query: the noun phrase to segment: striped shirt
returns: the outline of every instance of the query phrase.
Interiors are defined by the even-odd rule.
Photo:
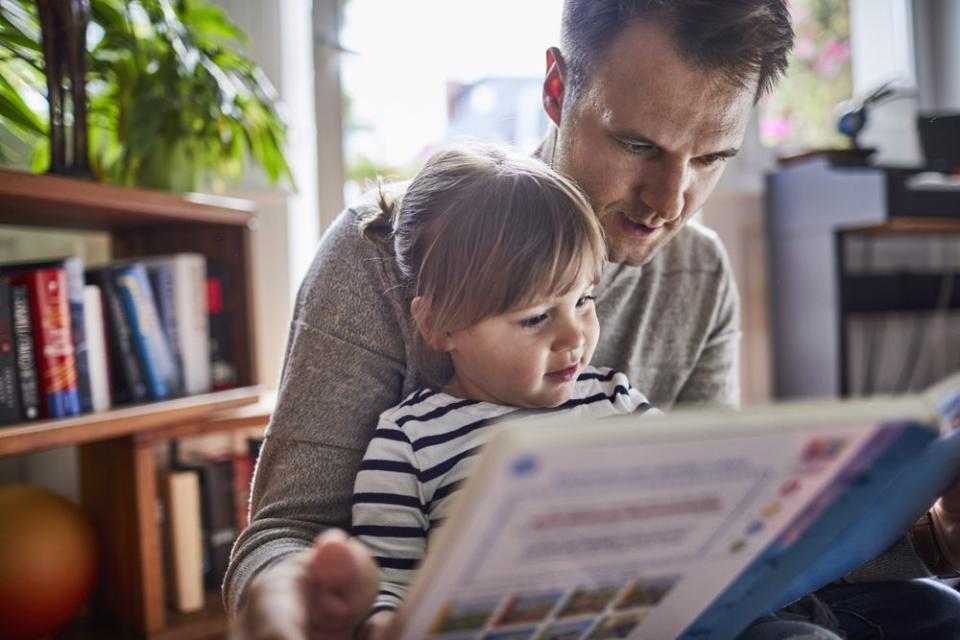
[[[569,411],[588,419],[651,410],[645,396],[632,387],[624,374],[611,369],[587,367],[578,377],[571,399],[554,409],[533,410],[463,399],[430,389],[421,389],[408,396],[402,403],[382,414],[356,478],[353,505],[353,534],[369,547],[380,567],[381,589],[373,611],[396,608],[402,599],[419,563],[425,554],[429,536],[442,521],[458,488],[467,476],[476,455],[503,423],[547,411]]]

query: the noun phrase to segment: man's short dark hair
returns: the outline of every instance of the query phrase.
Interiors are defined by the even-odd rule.
[[[626,28],[636,22],[653,22],[665,28],[679,55],[694,66],[707,71],[716,71],[730,81],[744,86],[754,78],[758,78],[757,99],[767,94],[785,70],[794,35],[786,0],[565,0],[562,22],[561,48],[567,67],[567,89],[573,96],[579,91],[592,66],[603,60],[614,40]]]

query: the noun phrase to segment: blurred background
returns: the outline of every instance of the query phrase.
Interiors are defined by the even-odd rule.
[[[225,291],[207,289],[211,324],[215,307],[242,298],[237,344],[241,347],[224,387],[276,388],[296,292],[324,231],[339,212],[373,186],[376,179],[407,180],[437,148],[465,138],[504,142],[532,152],[548,128],[540,97],[546,49],[558,43],[561,0],[282,0],[90,0],[91,16],[72,32],[85,35],[86,69],[80,71],[88,109],[90,160],[58,171],[108,184],[172,192],[161,215],[144,205],[153,192],[129,192],[133,216],[171,234],[153,253],[178,250],[176,217],[184,203],[219,203],[226,218],[251,216],[240,234],[250,251],[220,271]],[[960,367],[960,153],[960,3],[955,0],[789,0],[797,37],[786,79],[757,107],[743,147],[698,217],[719,234],[728,250],[742,299],[741,389],[747,406],[781,399],[903,393],[924,388]],[[18,204],[0,199],[0,263],[75,255],[90,266],[125,256],[150,243],[152,230],[122,219],[126,191],[83,190],[59,198],[67,213],[43,210],[44,188],[16,189],[57,162],[50,131],[74,126],[72,95],[53,123],[49,114],[38,2],[2,0],[0,4],[0,189]],[[0,488],[27,481],[95,509],[96,491],[81,499],[77,440],[60,436],[56,423],[38,437],[27,422],[0,433]],[[145,614],[131,623],[139,632],[165,629],[157,527],[151,519],[158,495],[151,452],[141,455],[123,472],[137,491],[135,507],[152,538],[132,529],[128,540],[146,569],[112,589],[116,594],[132,584]],[[256,439],[202,454],[209,461],[243,463],[231,471],[250,479]],[[262,428],[269,411],[269,393],[258,411],[249,411],[221,429]],[[210,592],[197,602],[224,626],[216,594],[218,576],[204,564]],[[103,425],[87,415],[94,443],[132,419],[105,413]],[[242,528],[249,482],[240,481],[232,535]],[[100,198],[88,211],[78,204],[84,192]],[[180,433],[169,431],[157,438],[166,446]],[[167,405],[144,418],[161,422]],[[91,221],[108,207],[112,222]],[[108,487],[107,470],[89,474]],[[212,393],[197,402],[213,406],[219,397]],[[68,48],[63,64],[76,67]],[[203,615],[189,624],[205,629]],[[234,538],[220,540],[221,554]],[[169,462],[179,454],[157,453]]]
[[[742,385],[746,404],[784,397],[917,389],[960,363],[953,360],[952,275],[958,253],[950,231],[959,191],[949,177],[957,168],[955,116],[960,110],[960,5],[950,0],[790,0],[797,36],[787,77],[758,107],[742,153],[729,165],[720,186],[703,211],[702,220],[721,234],[731,255],[744,302]],[[255,201],[258,214],[254,268],[259,376],[268,387],[276,385],[293,297],[324,229],[345,204],[356,200],[379,176],[399,180],[412,176],[434,149],[463,138],[508,142],[528,151],[536,147],[548,125],[539,100],[546,48],[558,42],[561,0],[490,0],[481,4],[455,1],[291,0],[264,3],[247,0],[215,0],[228,27],[195,21],[248,57],[285,133],[273,156],[237,145],[211,180],[158,185],[173,190],[217,191]],[[60,235],[0,227],[0,256],[6,259],[64,250],[94,257],[110,250],[96,233]],[[50,152],[42,136],[0,117],[0,163],[8,168],[42,170]],[[45,96],[36,71],[18,59],[14,39],[0,50],[0,71],[42,128],[47,117]],[[94,168],[101,180],[152,186],[149,176],[119,173],[101,157]],[[928,297],[907,302],[890,289],[917,290],[906,280],[882,279],[882,274],[923,277]],[[899,220],[940,221],[939,227],[895,233],[889,223]],[[95,19],[87,31],[88,48],[103,47],[111,33]],[[103,81],[88,82],[96,122]],[[126,2],[133,23],[153,5]],[[928,363],[934,349],[941,351],[936,366]],[[857,291],[857,306],[848,304],[851,289]],[[870,235],[852,233],[870,227]]]

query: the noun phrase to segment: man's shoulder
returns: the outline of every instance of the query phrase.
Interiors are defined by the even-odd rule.
[[[726,251],[717,233],[701,224],[691,221],[686,224],[658,253],[650,263],[649,267],[656,271],[674,271],[720,273],[728,271],[730,267]]]
[[[389,248],[385,245],[365,238],[361,231],[361,221],[376,214],[379,208],[375,198],[366,196],[356,203],[342,210],[324,232],[316,249],[314,257],[302,283],[302,292],[306,294],[315,287],[333,283],[355,283],[373,276],[379,279],[395,280],[394,265]]]
[[[363,238],[361,231],[361,222],[365,219],[376,214],[379,207],[375,200],[367,197],[343,209],[325,231],[321,238],[317,253],[320,255],[337,253],[342,251],[350,253],[369,253],[375,251],[376,244]]]

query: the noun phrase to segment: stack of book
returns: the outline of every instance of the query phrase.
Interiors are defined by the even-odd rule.
[[[262,440],[258,438],[221,434],[171,442],[162,452],[160,482],[163,551],[168,598],[171,608],[181,613],[200,611],[205,606],[205,591],[219,589],[225,575],[232,546],[238,535],[248,525],[248,507],[254,467]]]
[[[56,418],[103,411],[116,404],[160,400],[234,386],[235,375],[222,375],[214,382],[212,369],[236,372],[228,353],[229,337],[211,335],[211,330],[227,324],[210,316],[212,291],[217,294],[216,306],[223,291],[221,280],[211,281],[203,254],[184,253],[120,261],[88,270],[78,256],[46,261],[0,265],[0,425],[41,418]]]

